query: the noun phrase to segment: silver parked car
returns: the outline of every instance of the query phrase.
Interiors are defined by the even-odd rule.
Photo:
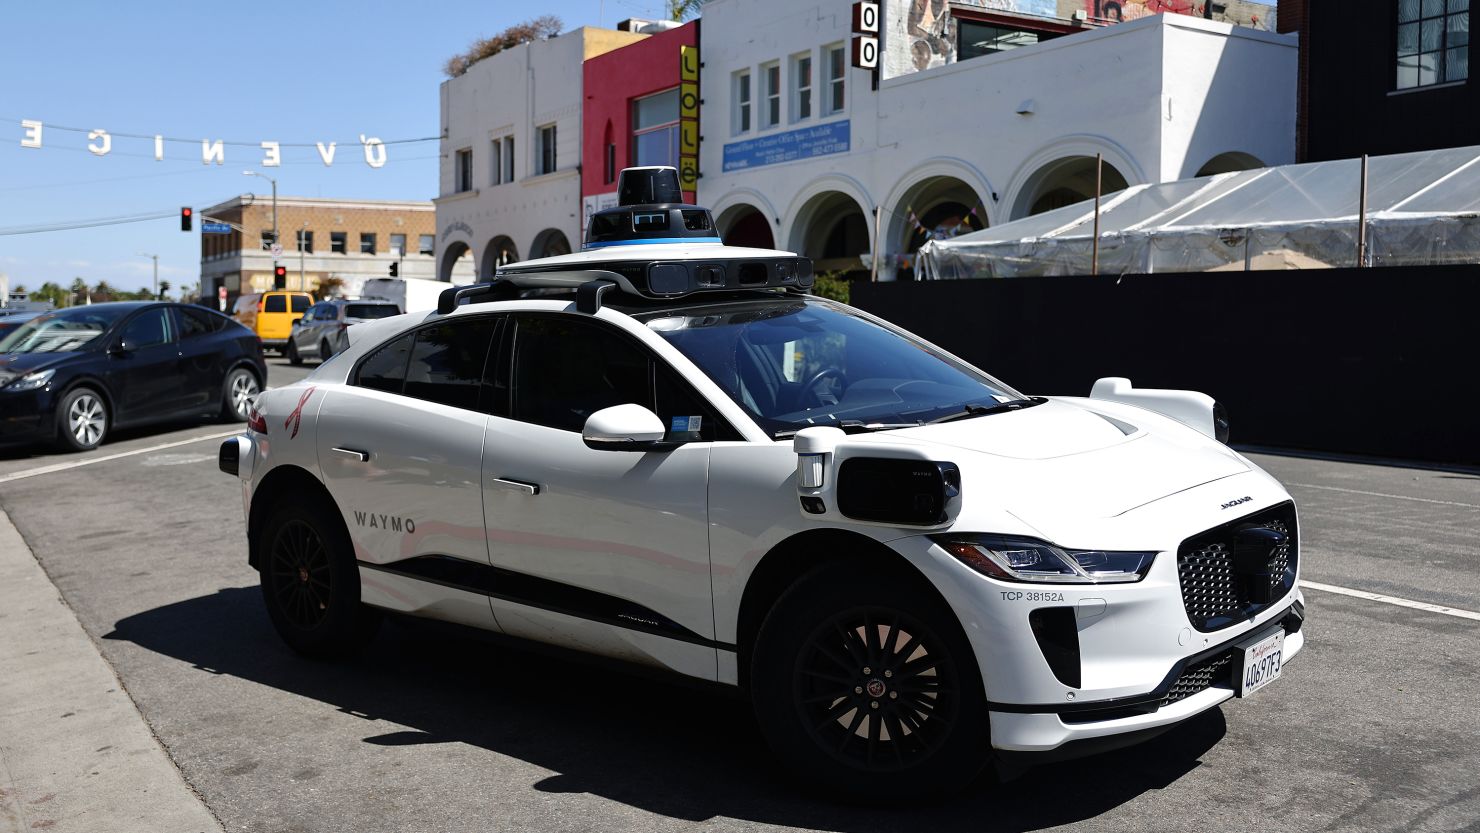
[[[305,357],[316,357],[323,361],[348,348],[347,330],[352,324],[399,315],[402,311],[398,305],[387,300],[373,299],[348,300],[334,299],[319,302],[311,306],[299,320],[294,320],[285,353],[292,365],[301,365]]]

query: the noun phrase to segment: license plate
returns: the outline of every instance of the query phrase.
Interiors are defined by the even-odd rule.
[[[1239,697],[1247,697],[1280,677],[1285,632],[1281,630],[1272,634],[1241,645],[1244,653],[1238,684]]]

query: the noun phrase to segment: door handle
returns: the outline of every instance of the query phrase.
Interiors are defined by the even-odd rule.
[[[362,450],[344,447],[336,447],[331,450],[337,454],[353,459],[359,462],[368,462],[370,458],[370,452]]]
[[[502,488],[532,496],[538,495],[542,488],[537,484],[530,483],[516,480],[501,478],[492,478],[491,483]]]

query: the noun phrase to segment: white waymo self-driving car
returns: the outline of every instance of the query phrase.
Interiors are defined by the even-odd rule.
[[[349,347],[300,383],[261,394],[244,433],[222,444],[220,468],[241,478],[251,557],[273,625],[292,648],[315,656],[355,649],[383,610],[438,619],[674,671],[746,690],[769,743],[796,772],[833,788],[862,795],[911,795],[963,786],[992,758],[1048,759],[1131,743],[1271,682],[1303,645],[1297,511],[1281,484],[1227,447],[1223,409],[1203,393],[1134,389],[1126,379],[1100,379],[1089,398],[1033,398],[872,315],[810,295],[811,262],[789,253],[723,246],[705,209],[683,204],[672,169],[631,169],[623,173],[620,206],[594,215],[582,253],[507,265],[491,283],[447,289],[436,310],[356,325]]]

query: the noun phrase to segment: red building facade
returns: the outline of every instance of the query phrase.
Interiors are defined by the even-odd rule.
[[[693,111],[697,80],[685,88],[683,61],[686,55],[692,63],[699,43],[699,24],[697,20],[585,61],[583,65],[582,162],[581,183],[584,225],[594,211],[616,205],[617,175],[622,168],[635,165],[670,165],[682,168],[684,142],[697,143],[697,120],[683,117]],[[684,190],[685,201],[695,202],[694,190]],[[687,107],[682,99],[685,92],[691,94]]]

